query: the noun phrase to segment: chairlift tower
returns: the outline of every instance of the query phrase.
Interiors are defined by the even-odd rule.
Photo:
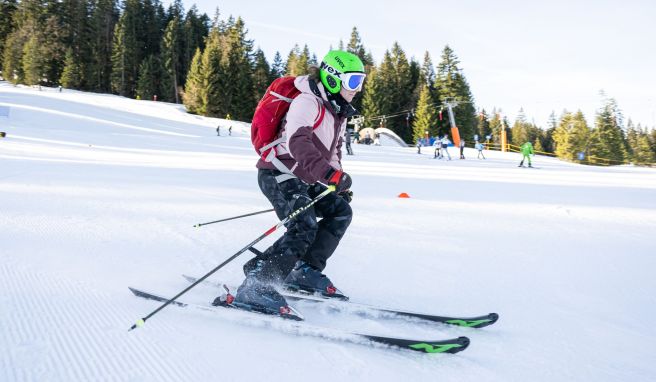
[[[453,98],[446,98],[444,104],[447,108],[451,129],[451,133],[453,141],[455,147],[459,147],[460,141],[459,130],[456,124],[454,116],[453,108],[458,105],[458,101]]]

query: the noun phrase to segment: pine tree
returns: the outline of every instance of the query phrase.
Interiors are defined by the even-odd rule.
[[[271,69],[262,50],[258,48],[254,56],[253,78],[254,96],[257,100],[261,99],[272,80],[271,77]]]
[[[6,42],[8,38],[15,28],[15,24],[13,20],[13,15],[17,8],[17,0],[0,0],[0,64],[4,63],[4,53]]]
[[[205,14],[199,15],[196,5],[193,5],[187,13],[183,25],[184,34],[183,35],[183,53],[181,61],[181,70],[183,77],[181,80],[181,84],[185,84],[187,74],[190,70],[191,64],[194,56],[197,49],[203,50],[205,46],[205,39],[209,32],[209,17]]]
[[[420,93],[419,99],[417,104],[415,118],[413,124],[413,141],[423,138],[426,132],[431,136],[436,136],[438,135],[436,122],[437,118],[437,111],[434,100],[431,97],[431,93],[428,85],[424,85]]]
[[[273,79],[281,77],[285,75],[286,62],[283,61],[282,57],[279,52],[276,52],[275,56],[274,54],[274,59],[271,66],[271,77],[272,81]]]
[[[23,47],[27,39],[25,33],[21,33],[19,29],[9,35],[5,43],[5,47],[2,65],[2,77],[11,83],[16,84],[23,82],[24,74],[22,62],[23,51]]]
[[[571,161],[578,160],[579,153],[584,153],[586,156],[589,151],[591,133],[584,116],[580,110],[575,113],[565,112],[561,118],[559,123],[553,133],[553,138],[555,149],[555,154],[560,158]]]
[[[220,64],[221,58],[220,34],[218,24],[214,24],[218,26],[213,27],[209,34],[205,49],[202,58],[203,78],[202,105],[201,109],[204,111],[204,115],[212,117],[226,117],[221,111],[225,110],[225,103],[221,86],[221,76],[223,75],[222,68]]]
[[[22,63],[24,72],[24,81],[26,85],[39,85],[43,78],[44,65],[43,64],[43,58],[40,51],[41,42],[38,35],[34,35],[29,38],[23,49]]]
[[[492,135],[492,129],[491,129],[489,117],[485,109],[482,109],[478,116],[478,130],[477,132],[479,141],[482,142],[486,141],[486,137]]]
[[[183,94],[183,102],[189,113],[198,114],[205,114],[205,110],[203,102],[204,82],[203,78],[204,72],[202,64],[202,54],[200,48],[197,48],[194,56],[192,60],[190,69],[187,77],[187,81],[185,85],[185,90]]]
[[[625,142],[622,127],[622,115],[614,99],[606,98],[603,106],[597,113],[595,124],[592,134],[593,141],[590,150],[591,155],[608,161],[609,164],[619,164],[624,162],[626,158]]]
[[[43,83],[48,86],[57,85],[64,68],[64,64],[67,46],[67,41],[69,32],[61,26],[61,15],[60,4],[55,3],[53,13],[46,14],[44,22],[37,31],[38,38],[41,44],[38,50],[41,57],[43,77]],[[81,68],[84,68],[80,53],[76,53],[74,46],[73,48],[74,56]],[[80,43],[83,48],[85,37],[79,37]]]
[[[458,102],[458,106],[454,108],[455,120],[458,127],[460,136],[466,139],[470,139],[476,131],[476,112],[473,98],[467,81],[459,67],[460,62],[452,49],[447,45],[443,50],[440,63],[438,64],[436,86],[443,102],[447,99],[453,100]],[[450,130],[449,121],[445,118],[440,125],[441,132],[445,133]]]
[[[221,111],[223,115],[230,114],[233,118],[244,121],[251,119],[257,102],[254,91],[251,59],[252,53],[252,42],[246,38],[246,30],[245,25],[242,19],[238,18],[224,33],[222,40],[222,57],[221,62],[223,73],[221,77],[224,103],[225,107]]]
[[[650,146],[650,141],[647,132],[642,130],[639,125],[636,129],[631,120],[627,124],[627,141],[629,148],[629,157],[632,162],[637,165],[645,165],[654,163],[654,154]]]
[[[367,72],[369,72],[367,68],[373,66],[374,62],[371,53],[367,52],[362,42],[358,31],[356,27],[353,27],[348,45],[346,47],[346,51],[350,52],[356,55],[360,58],[364,65]]]
[[[73,53],[73,48],[68,48],[66,55],[64,68],[60,82],[64,88],[77,89],[81,88],[82,78],[81,69],[79,64]]]
[[[504,127],[503,122],[501,118],[501,111],[494,108],[492,112],[492,117],[490,120],[490,129],[492,133],[492,137],[491,141],[496,144],[501,144],[501,133]]]
[[[376,111],[377,115],[394,115],[402,111],[404,115],[415,106],[412,102],[412,94],[414,86],[410,63],[400,45],[395,42],[392,47],[391,51],[386,51],[380,66],[376,71],[376,80],[367,80],[367,87],[365,91],[363,102],[363,114],[369,118],[375,116],[372,112]],[[411,142],[413,135],[412,129],[407,126],[405,118],[387,118],[385,125],[407,142]]]
[[[302,52],[297,43],[289,53],[286,65],[285,75],[290,76],[299,76],[307,74],[309,65],[310,57],[309,49],[307,45],[305,45]]]
[[[178,37],[180,29],[180,23],[177,18],[173,18],[168,24],[165,30],[161,48],[162,68],[162,82],[161,86],[162,94],[162,100],[172,102],[179,103],[178,87],[179,85],[179,73]]]
[[[112,70],[112,50],[114,31],[118,18],[118,13],[116,0],[97,0],[90,16],[90,27],[91,31],[90,46],[89,74],[87,79],[88,83],[88,89],[96,91],[107,92],[111,91],[111,85],[110,78]]]
[[[527,121],[525,113],[523,109],[524,108],[520,108],[517,118],[512,128],[512,139],[511,143],[516,146],[520,146],[527,142],[532,142],[532,139],[530,131],[531,125]]]
[[[370,71],[366,79],[366,83],[363,96],[362,97],[362,114],[366,121],[372,121],[373,119],[382,115],[382,107],[384,107],[383,92],[382,90],[383,84],[378,75],[378,71],[374,66]]]
[[[90,66],[91,57],[90,48],[91,39],[90,10],[90,4],[88,1],[70,0],[63,0],[60,6],[61,9],[58,24],[55,28],[61,29],[60,33],[61,37],[59,50],[64,52],[62,61],[58,56],[62,56],[60,51],[47,53],[49,57],[53,58],[57,57],[53,66],[58,67],[51,75],[56,76],[60,71],[61,65],[61,76],[53,78],[54,82],[58,82],[67,76],[69,80],[69,87],[80,89],[87,87],[87,78],[91,76]],[[57,41],[45,42],[51,48]],[[65,76],[63,72],[67,70],[69,71]],[[77,73],[71,73],[71,69]]]
[[[138,99],[147,100],[153,100],[155,95],[163,94],[161,87],[161,79],[164,77],[161,72],[162,65],[157,56],[152,54],[143,60],[140,66],[139,77],[136,90],[136,95]]]
[[[139,67],[141,63],[143,55],[143,45],[137,32],[140,30],[140,7],[139,0],[126,0],[124,11],[116,25],[114,36],[114,41],[112,55],[112,73],[111,82],[113,91],[124,96],[133,97],[135,93],[138,76]]]
[[[159,0],[139,0],[139,6],[133,10],[137,13],[140,21],[136,26],[136,35],[139,36],[138,40],[140,57],[148,57],[152,55],[159,55],[161,51],[161,42],[163,35],[162,31],[168,26],[168,22],[163,16],[158,13]]]
[[[350,38],[349,42],[345,49],[347,51],[356,55],[361,59],[365,68],[365,73],[369,73],[374,64],[374,62],[371,53],[367,52],[362,42],[358,31],[356,27],[353,27]],[[362,107],[364,97],[360,96],[356,96],[351,103],[353,107],[357,110],[362,110],[363,106]],[[363,94],[366,90],[367,82],[366,80],[360,94]]]

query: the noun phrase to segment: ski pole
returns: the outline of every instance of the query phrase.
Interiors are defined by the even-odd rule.
[[[247,245],[189,286],[170,299],[146,316],[138,320],[128,331],[144,325],[146,321],[181,296],[214,273],[256,244],[285,224],[307,210],[324,197],[336,189],[335,185],[329,185],[327,189],[317,196],[308,204],[294,211]]]
[[[237,216],[218,220],[204,223],[200,223],[193,226],[196,228],[206,225],[222,222],[236,219],[255,215],[274,211],[274,209],[267,209],[269,210],[265,210],[251,213]]]

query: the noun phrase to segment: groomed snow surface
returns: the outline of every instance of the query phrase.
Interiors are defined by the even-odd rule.
[[[486,151],[487,160],[476,160],[476,151],[467,148],[465,161],[451,148],[452,161],[436,160],[428,147],[419,155],[414,147],[354,145],[355,156],[344,156],[344,169],[354,177],[353,222],[325,272],[355,301],[446,315],[475,315],[497,312],[502,316],[496,325],[478,330],[399,320],[378,320],[350,314],[336,314],[315,304],[296,304],[308,322],[331,330],[305,330],[299,337],[290,323],[280,320],[265,324],[245,313],[226,311],[213,312],[167,307],[134,332],[126,329],[160,305],[131,295],[128,285],[171,296],[189,285],[180,274],[203,275],[278,222],[272,213],[196,228],[194,224],[271,208],[256,184],[255,155],[249,140],[247,124],[186,114],[181,106],[95,94],[11,86],[0,82],[0,107],[9,107],[9,117],[0,117],[0,130],[8,134],[0,140],[0,381],[541,381],[655,381],[656,305],[656,170],[629,166],[606,168],[587,167],[540,156],[533,158],[537,169],[518,168],[519,155]],[[456,355],[430,355],[333,340],[335,329],[431,339],[469,336],[471,348]],[[209,279],[238,285],[242,279],[241,265],[251,256],[245,253]],[[203,284],[181,299],[208,304],[220,291]],[[278,232],[257,246],[263,250],[282,232]],[[410,199],[396,197],[406,191]]]

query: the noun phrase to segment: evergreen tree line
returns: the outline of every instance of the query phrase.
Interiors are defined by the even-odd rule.
[[[181,0],[176,0],[165,10],[159,0],[24,0],[0,0],[0,60],[3,78],[13,83],[36,84],[118,94],[123,96],[184,103],[189,112],[214,117],[230,116],[238,120],[249,121],[259,100],[272,80],[281,76],[306,74],[310,65],[317,65],[319,61],[306,45],[293,47],[285,61],[278,51],[270,64],[261,49],[254,49],[254,42],[248,39],[245,23],[241,18],[220,20],[218,9],[213,19],[199,13],[195,5],[185,13]],[[366,127],[388,127],[410,144],[426,136],[443,136],[451,131],[445,102],[456,102],[455,118],[461,137],[471,144],[476,134],[482,142],[489,135],[493,143],[498,143],[501,131],[505,129],[510,143],[518,146],[527,141],[533,142],[537,150],[552,153],[567,160],[578,160],[579,156],[606,158],[612,164],[628,161],[653,164],[656,151],[656,133],[630,123],[624,126],[621,113],[614,100],[608,98],[597,114],[594,127],[588,127],[582,113],[563,112],[558,120],[553,113],[546,130],[529,122],[522,110],[513,125],[497,111],[476,110],[473,97],[457,56],[450,46],[443,47],[439,63],[435,66],[429,53],[425,52],[422,63],[408,56],[396,41],[377,65],[354,27],[346,46],[341,40],[337,48],[355,53],[363,60],[368,75],[362,94],[353,101],[362,114]]]

